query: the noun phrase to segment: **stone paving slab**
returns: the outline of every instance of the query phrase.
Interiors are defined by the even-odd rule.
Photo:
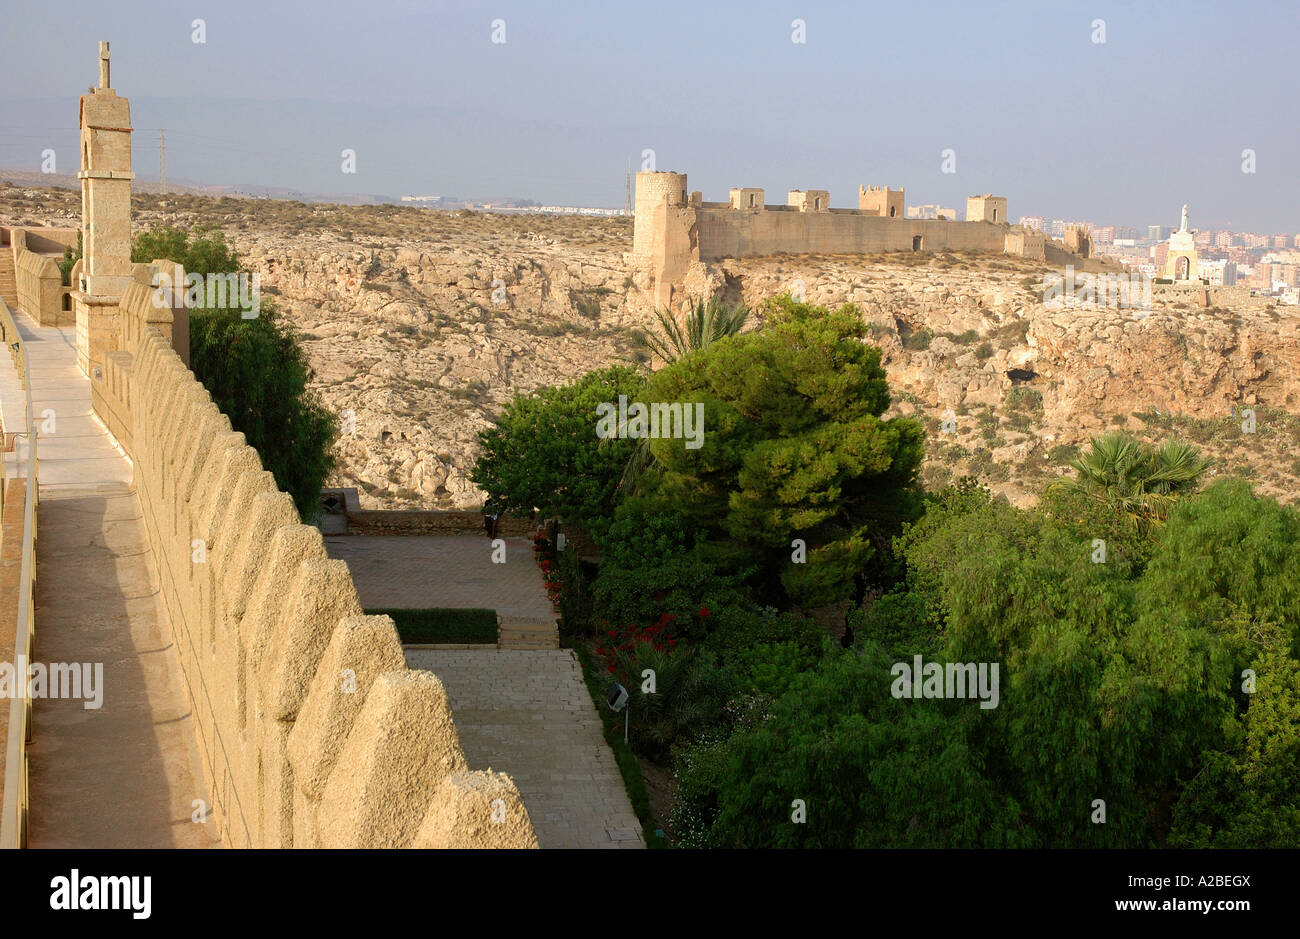
[[[408,666],[434,672],[442,680],[450,700],[454,720],[470,769],[491,769],[509,774],[515,780],[543,848],[644,848],[640,824],[628,798],[617,763],[603,736],[601,722],[582,678],[581,667],[571,650],[520,651],[490,650],[406,650]]]
[[[347,561],[363,608],[480,608],[495,609],[502,618],[541,623],[553,628],[555,616],[528,538],[505,538],[506,563],[492,563],[492,542],[484,536],[466,535],[433,536],[423,535],[362,536],[325,536],[329,557]]]

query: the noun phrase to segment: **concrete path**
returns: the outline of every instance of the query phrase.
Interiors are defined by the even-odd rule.
[[[492,541],[482,535],[409,535],[355,536],[326,536],[325,543],[330,557],[347,561],[363,608],[493,608],[504,617],[531,617],[553,624],[555,617],[528,538],[504,538],[506,563],[492,563]]]
[[[38,430],[53,411],[53,428],[38,433],[39,482],[35,656],[41,663],[99,663],[103,667],[102,707],[87,710],[82,699],[35,700],[30,758],[30,846],[34,848],[214,847],[213,824],[194,824],[195,800],[212,805],[202,787],[193,728],[150,557],[129,463],[91,412],[89,381],[76,366],[74,328],[37,327],[26,317],[15,316],[25,344]]]
[[[582,678],[581,667],[570,650],[524,651],[486,649],[481,651],[408,649],[405,656],[410,667],[433,671],[443,682],[450,700],[454,720],[470,769],[491,769],[509,774],[519,789],[542,848],[644,848],[640,825],[627,795],[619,769],[602,733],[601,723]]]

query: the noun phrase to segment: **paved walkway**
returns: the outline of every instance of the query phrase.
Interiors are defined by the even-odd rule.
[[[202,787],[192,722],[182,689],[182,678],[161,606],[129,463],[91,413],[89,380],[76,367],[74,328],[36,327],[28,318],[15,316],[24,340],[38,428],[52,410],[54,429],[39,433],[39,483],[35,655],[41,663],[102,663],[102,707],[86,710],[83,700],[53,699],[34,701],[30,764],[30,847],[38,848],[213,847],[215,826],[191,822],[195,799],[211,804]],[[13,403],[5,394],[5,417]]]
[[[570,650],[524,651],[486,649],[479,651],[408,649],[405,656],[411,668],[427,669],[437,674],[447,688],[455,723],[470,769],[491,769],[509,774],[515,780],[543,848],[644,848],[640,825],[627,795],[619,769],[602,733],[601,723],[582,678],[581,667]]]
[[[555,617],[528,538],[505,538],[506,563],[492,563],[492,541],[482,535],[387,535],[383,536],[326,536],[325,543],[330,557],[347,561],[363,608],[493,608],[503,617],[530,618],[553,625]]]

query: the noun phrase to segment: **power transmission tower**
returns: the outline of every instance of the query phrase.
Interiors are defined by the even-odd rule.
[[[160,189],[162,194],[166,194],[166,173],[165,150],[165,131],[160,128],[160,176],[161,180]]]

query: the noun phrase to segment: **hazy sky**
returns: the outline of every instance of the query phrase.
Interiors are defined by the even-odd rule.
[[[0,168],[38,170],[43,148],[55,148],[61,172],[76,172],[77,97],[97,80],[97,40],[112,42],[113,87],[131,99],[136,173],[156,180],[158,127],[166,127],[168,177],[206,183],[284,186],[308,191],[522,197],[553,203],[622,206],[627,162],[638,168],[644,148],[655,150],[657,168],[685,171],[707,200],[723,200],[729,186],[764,186],[775,203],[791,188],[829,188],[834,206],[855,206],[858,184],[906,186],[908,204],[939,202],[963,210],[966,194],[989,192],[1008,196],[1010,215],[1033,214],[1124,224],[1177,224],[1182,203],[1190,203],[1193,227],[1300,232],[1300,110],[1297,106],[1300,6],[1292,0],[1273,2],[858,2],[489,2],[208,0],[24,4],[0,0],[5,28],[0,41]],[[357,174],[340,171],[343,148],[357,151]],[[956,151],[956,174],[940,172],[944,149]],[[1255,150],[1257,173],[1242,173],[1242,150]],[[207,43],[193,43],[191,22],[202,17]],[[806,43],[792,43],[793,20],[806,23]],[[505,43],[492,43],[493,20],[505,20]],[[1105,20],[1105,44],[1093,42],[1095,19]]]

